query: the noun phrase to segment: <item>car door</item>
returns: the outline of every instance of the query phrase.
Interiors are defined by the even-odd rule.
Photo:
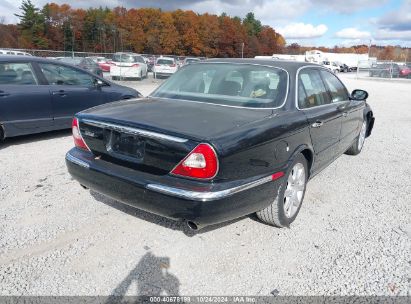
[[[325,84],[331,95],[332,102],[339,105],[337,107],[342,113],[342,123],[340,139],[340,152],[342,153],[346,151],[358,135],[360,126],[361,126],[363,119],[363,110],[365,106],[365,101],[350,100],[350,96],[346,88],[340,80],[333,74],[322,69],[321,74]]]
[[[79,112],[88,108],[105,103],[101,91],[101,87],[96,85],[96,78],[92,75],[79,69],[65,65],[61,65],[56,63],[39,63],[39,66],[47,81],[52,100],[52,108],[54,123],[55,127],[70,127],[72,119],[75,113]]]
[[[30,62],[10,62],[0,61],[0,124],[3,124],[7,136],[12,136],[24,134],[35,133],[46,129],[52,125],[52,119],[51,98],[47,87],[41,84]]]
[[[331,162],[338,154],[338,148],[340,136],[342,119],[342,112],[338,109],[338,105],[331,102],[331,97],[320,75],[320,69],[314,68],[303,68],[298,75],[298,108],[303,111],[306,116],[309,123],[309,127],[311,139],[315,155],[315,160],[313,166],[313,170],[320,170]]]

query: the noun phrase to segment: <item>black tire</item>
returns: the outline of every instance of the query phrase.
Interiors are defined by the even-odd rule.
[[[2,126],[0,124],[0,143],[4,141],[5,137],[4,139],[4,131]]]
[[[257,217],[263,222],[267,224],[281,228],[284,227],[289,227],[291,223],[295,220],[299,212],[303,202],[307,183],[308,179],[308,166],[306,158],[302,154],[298,154],[294,159],[287,170],[279,188],[276,196],[273,202],[267,207],[257,212],[256,213]],[[301,200],[298,207],[289,218],[286,214],[285,205],[286,201],[285,194],[285,190],[287,189],[289,182],[288,182],[290,175],[293,174],[294,167],[298,164],[302,165],[304,169],[304,184],[302,192]]]
[[[350,155],[358,155],[362,150],[365,140],[367,132],[368,125],[368,121],[365,117],[364,120],[362,124],[362,126],[358,135],[353,143],[345,153],[345,154]],[[364,136],[363,138],[361,137]]]

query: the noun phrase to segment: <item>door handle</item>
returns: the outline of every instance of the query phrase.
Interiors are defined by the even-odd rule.
[[[341,112],[346,110],[350,104],[350,102],[344,102],[344,103],[338,106],[337,107],[338,110],[341,111]]]
[[[323,122],[321,121],[317,121],[311,125],[313,128],[318,128],[322,126],[323,124]]]
[[[64,90],[60,90],[58,91],[54,91],[53,90],[52,95],[59,95],[63,97],[65,97],[67,95],[65,91]]]

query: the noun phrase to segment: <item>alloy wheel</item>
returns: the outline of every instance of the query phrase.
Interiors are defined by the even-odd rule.
[[[306,180],[306,176],[305,169],[304,165],[300,163],[296,163],[292,169],[288,177],[286,190],[284,194],[284,212],[286,217],[291,218],[295,215],[298,210],[303,198],[305,188]]]
[[[361,150],[364,144],[365,139],[366,135],[366,128],[367,124],[366,120],[364,120],[362,125],[358,140],[358,147],[357,147],[359,151]]]

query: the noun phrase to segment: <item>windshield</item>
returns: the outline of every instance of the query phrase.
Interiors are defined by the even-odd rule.
[[[187,59],[186,60],[187,63],[195,62],[199,61],[199,59],[191,58]]]
[[[66,57],[62,57],[64,58],[60,58],[59,60],[65,63],[76,65],[80,64],[82,60],[82,58],[78,58]]]
[[[223,105],[256,108],[269,108],[278,107],[283,104],[287,92],[288,84],[288,80],[287,73],[283,70],[273,67],[244,64],[216,63],[201,63],[203,64],[188,65],[180,70],[154,92],[151,96],[158,97],[198,101]]]
[[[158,59],[157,62],[157,64],[172,65],[174,64],[174,60],[172,59]]]
[[[115,54],[113,57],[113,61],[117,62],[132,63],[138,62],[143,63],[144,61],[142,57],[141,56],[126,54]]]

